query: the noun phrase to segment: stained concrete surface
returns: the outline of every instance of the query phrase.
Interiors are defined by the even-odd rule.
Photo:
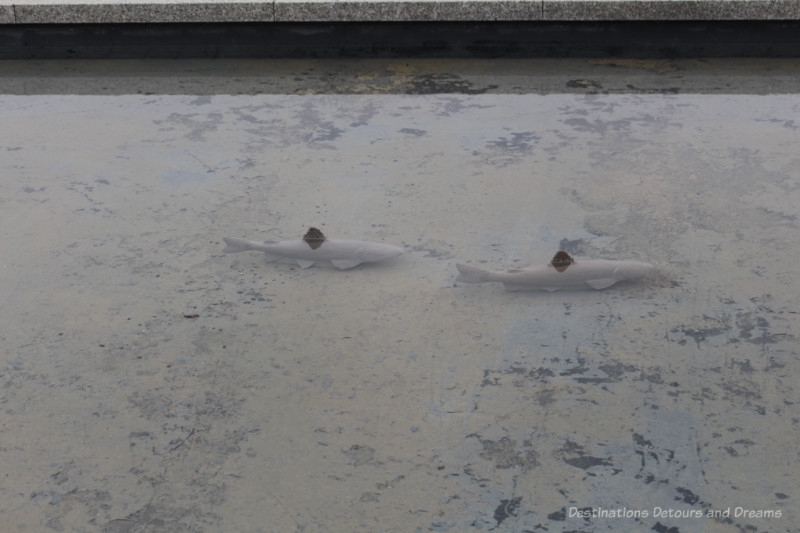
[[[2,272],[0,398],[2,404],[0,510],[6,531],[652,531],[663,532],[796,531],[798,463],[798,214],[797,95],[692,94],[176,95],[2,95]],[[498,286],[455,283],[456,261],[500,269],[546,262],[559,247],[575,256],[647,260],[659,269],[653,277],[601,291],[512,294]],[[402,245],[408,252],[393,262],[345,271],[264,263],[259,254],[223,255],[221,237],[298,238],[313,224],[331,237],[367,239]]]
[[[161,59],[127,60],[52,60],[40,61],[0,60],[0,94],[75,94],[98,95],[131,94],[192,94],[196,95],[243,94],[591,94],[797,94],[800,75],[800,59],[695,58],[671,59],[606,57],[594,58],[460,59],[456,58],[330,59],[234,59],[220,60],[186,59],[177,61]]]

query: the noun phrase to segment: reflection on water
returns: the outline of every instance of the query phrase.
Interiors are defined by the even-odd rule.
[[[798,207],[797,96],[445,96],[429,96],[3,97],[1,202],[3,237],[0,374],[3,379],[2,512],[11,529],[162,528],[166,530],[450,530],[619,529],[708,531],[722,523],[712,518],[678,520],[653,516],[653,509],[702,510],[739,506],[774,513],[730,518],[736,528],[790,532],[799,519],[795,509],[797,428],[790,408],[797,400]],[[651,262],[657,270],[640,281],[597,291],[507,293],[497,284],[457,284],[457,262],[499,271],[549,263],[571,276],[586,258]],[[222,237],[236,235],[261,241],[299,239],[310,226],[331,237],[400,245],[407,253],[389,262],[343,270],[265,263],[262,254],[223,255]],[[569,517],[571,507],[646,509],[637,520]]]

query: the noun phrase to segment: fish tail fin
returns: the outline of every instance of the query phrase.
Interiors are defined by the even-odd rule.
[[[226,247],[222,251],[226,253],[233,253],[246,251],[254,249],[249,241],[243,239],[223,237]]]
[[[485,270],[467,265],[461,264],[456,264],[459,274],[455,281],[458,281],[468,283],[478,283],[486,281],[488,272]]]

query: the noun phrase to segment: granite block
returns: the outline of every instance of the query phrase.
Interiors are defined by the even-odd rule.
[[[10,24],[15,22],[14,9],[12,5],[0,5],[0,24]]]
[[[671,20],[794,20],[800,18],[800,0],[648,0],[644,1],[628,0],[543,0],[543,16],[544,20],[563,21],[595,21],[612,20],[616,21]]]
[[[204,23],[247,22],[403,22],[426,21],[436,22],[459,21],[665,21],[800,20],[800,0],[487,0],[263,0],[99,0],[0,0],[0,24],[99,23],[169,23],[173,22]]]
[[[512,0],[488,1],[478,0],[456,1],[420,0],[408,1],[372,1],[308,0],[275,0],[275,21],[305,22],[326,21],[358,21],[362,22],[379,21],[486,21],[541,20],[541,2],[537,0]]]
[[[253,22],[273,20],[273,2],[173,2],[138,2],[134,3],[122,2],[84,3],[52,2],[47,3],[35,2],[18,3],[14,6],[15,22],[30,24],[65,23],[162,23],[181,22],[194,23],[205,22]]]

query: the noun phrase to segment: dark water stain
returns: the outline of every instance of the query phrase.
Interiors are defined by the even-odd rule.
[[[599,365],[598,368],[604,372],[609,377],[611,381],[618,381],[627,373],[631,373],[638,372],[639,368],[634,365],[626,364],[617,361],[613,361],[606,364]]]
[[[503,376],[516,376],[519,378],[536,383],[547,384],[550,378],[555,377],[556,373],[551,368],[540,367],[528,370],[526,367],[515,367],[504,370],[485,370],[483,379],[481,383],[481,387],[488,386],[501,386],[505,384],[503,380]]]
[[[653,526],[652,531],[659,533],[680,533],[679,527],[670,527],[663,525],[659,522],[658,522]]]
[[[221,525],[221,517],[211,512],[201,511],[193,507],[169,507],[169,498],[164,498],[158,502],[150,503],[122,519],[111,520],[105,524],[102,529],[103,533],[128,533],[140,531],[192,531],[201,532],[206,530],[199,526],[187,527],[187,521],[199,521],[211,525]]]
[[[646,374],[645,370],[635,365],[625,363],[611,359],[600,364],[583,358],[579,358],[562,360],[556,359],[551,360],[553,365],[549,367],[542,366],[530,369],[522,366],[512,366],[506,369],[498,370],[484,370],[481,387],[490,386],[501,386],[508,383],[503,376],[516,376],[515,385],[521,384],[521,380],[529,381],[533,384],[547,384],[554,376],[571,377],[575,383],[584,384],[596,384],[617,383],[633,376],[633,379],[646,381],[657,384],[664,383],[659,373]],[[539,393],[540,402],[549,403],[546,394],[546,389],[541,389]]]
[[[427,131],[425,130],[410,128],[403,128],[398,131],[401,133],[414,136],[417,137],[421,137],[427,134]]]
[[[530,151],[534,144],[541,139],[541,137],[532,132],[512,132],[510,137],[501,137],[495,140],[487,142],[487,147],[494,149],[516,152],[525,152]]]
[[[718,327],[696,328],[685,326],[680,326],[670,330],[671,333],[679,333],[686,337],[690,338],[694,340],[698,348],[700,348],[700,344],[710,337],[721,335],[727,333],[730,329],[730,327]],[[678,340],[678,344],[685,344],[685,340]]]
[[[751,446],[755,445],[755,442],[748,439],[738,439],[731,444],[732,445],[722,447],[730,456],[735,457],[747,455],[747,449]]]
[[[442,258],[446,258],[451,256],[451,253],[449,251],[445,251],[434,248],[428,245],[416,245],[409,248],[415,252],[425,252],[425,257]],[[452,244],[448,246],[452,248]]]
[[[524,473],[539,465],[538,457],[538,453],[532,449],[532,442],[525,439],[519,447],[516,440],[507,437],[503,437],[495,441],[488,439],[483,439],[476,434],[466,436],[478,438],[484,449],[479,453],[481,457],[494,463],[495,468],[502,469],[508,469],[516,467],[520,467]]]
[[[416,75],[408,84],[406,93],[411,94],[417,94],[421,95],[428,94],[483,94],[493,89],[497,89],[497,85],[489,85],[483,88],[476,88],[469,82],[455,75],[442,73]]]
[[[628,131],[631,127],[631,121],[626,119],[607,121],[595,120],[591,122],[583,118],[571,118],[564,120],[564,123],[583,133],[590,133],[604,135],[610,132]]]
[[[322,143],[335,140],[341,136],[344,132],[344,130],[335,126],[332,122],[326,122],[318,125],[315,131],[307,137],[308,142],[315,143]]]
[[[669,484],[669,478],[664,478],[665,467],[676,462],[676,454],[675,450],[663,447],[654,442],[650,439],[639,433],[634,432],[631,437],[634,445],[634,454],[640,457],[640,464],[638,472],[634,476],[635,479],[639,480],[648,485],[655,482],[659,484]],[[659,475],[658,479],[655,475]]]
[[[637,446],[649,448],[653,448],[653,443],[649,440],[646,439],[641,435],[635,432],[632,437],[634,442]]]
[[[630,90],[638,93],[647,94],[678,94],[683,90],[679,87],[670,87],[652,88],[648,88],[638,87],[632,84],[626,84],[626,88]]]
[[[744,313],[738,315],[736,319],[736,325],[739,329],[739,338],[747,342],[758,345],[767,344],[772,344],[778,342],[775,337],[769,332],[770,324],[764,317],[751,313]],[[755,334],[760,332],[760,336]]]
[[[734,314],[723,314],[712,317],[708,316],[696,317],[691,324],[683,324],[670,329],[670,333],[680,334],[685,338],[674,340],[679,344],[686,344],[686,338],[692,338],[698,347],[711,337],[726,334],[738,328],[738,335],[727,340],[728,343],[735,343],[743,341],[751,344],[760,345],[775,344],[785,339],[790,339],[792,335],[772,333],[770,321],[763,315],[773,313],[773,311],[759,304],[759,309],[755,311],[740,311]]]
[[[365,492],[360,496],[359,501],[363,503],[379,503],[379,498],[380,494],[371,492]]]
[[[613,466],[610,460],[591,456],[582,456],[574,458],[564,459],[565,463],[571,466],[586,470],[596,466]]]
[[[356,119],[350,123],[350,127],[356,127],[361,126],[368,125],[370,120],[376,115],[378,114],[378,110],[375,104],[371,102],[368,102],[360,109],[356,112],[357,114]]]
[[[730,381],[721,384],[721,388],[729,394],[735,396],[749,400],[757,400],[762,398],[757,385],[751,382],[744,380],[740,380],[735,382]]]
[[[755,370],[751,364],[749,359],[743,361],[732,360],[728,366],[731,368],[737,368],[741,373],[751,374],[755,372]]]
[[[591,456],[586,453],[584,448],[575,442],[568,439],[564,445],[557,451],[562,454],[564,462],[569,465],[580,469],[587,470],[596,466],[614,466],[609,459]]]
[[[352,445],[349,449],[342,452],[349,458],[353,466],[360,466],[364,464],[373,464],[378,462],[375,459],[375,449],[368,446],[358,445]]]
[[[559,373],[560,376],[571,376],[577,374],[584,374],[590,370],[587,364],[585,359],[581,358],[576,358],[576,366],[573,367]]]
[[[215,132],[222,123],[224,118],[222,113],[214,112],[206,114],[194,113],[181,113],[173,112],[166,119],[160,120],[154,120],[154,123],[161,128],[166,130],[179,129],[185,130],[184,137],[189,140],[201,142],[207,142],[206,134]]]
[[[701,499],[689,489],[681,488],[680,487],[675,489],[681,496],[681,498],[676,498],[676,500],[679,500],[690,505],[694,505]]]
[[[509,517],[516,516],[516,512],[522,500],[521,496],[515,498],[502,500],[494,512],[494,518],[496,522],[496,527]]]
[[[559,243],[559,249],[572,254],[579,255],[584,252],[588,244],[584,239],[580,239],[570,240],[564,237]]]
[[[585,89],[598,90],[602,89],[602,85],[598,81],[585,79],[574,79],[566,81],[566,87],[574,89]]]

